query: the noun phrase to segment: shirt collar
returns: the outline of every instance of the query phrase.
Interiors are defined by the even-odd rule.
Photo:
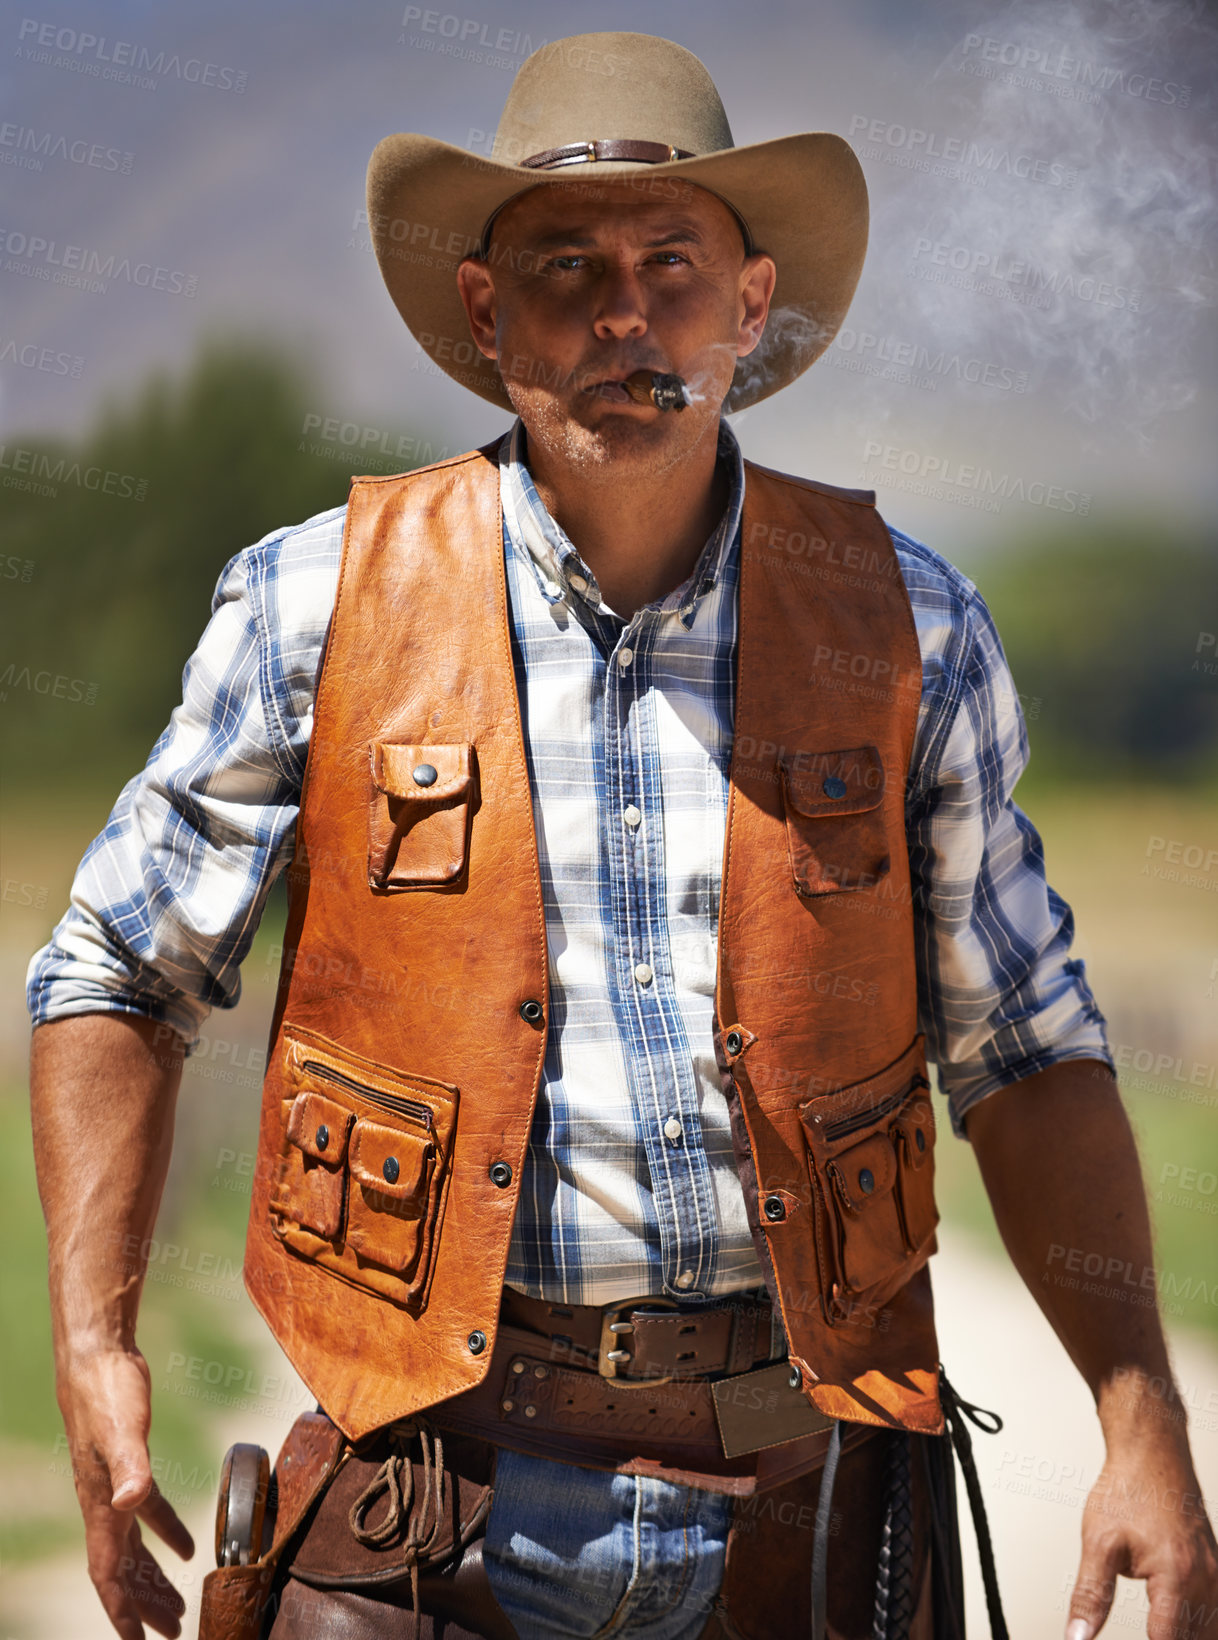
[[[541,595],[550,605],[565,600],[578,610],[581,601],[600,614],[613,614],[602,601],[596,578],[542,502],[527,465],[527,441],[523,424],[518,417],[499,446],[500,488],[504,526],[510,547],[531,567]],[[692,626],[700,603],[718,584],[726,564],[736,548],[744,495],[744,466],[739,443],[726,421],[720,420],[717,459],[724,467],[729,480],[729,499],[723,515],[709,537],[688,579],[664,598],[644,607],[664,613],[676,613],[687,630]]]

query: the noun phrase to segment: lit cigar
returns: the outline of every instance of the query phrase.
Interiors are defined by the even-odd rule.
[[[640,403],[649,403],[662,411],[683,410],[690,401],[687,386],[678,374],[651,371],[643,369],[633,373],[622,384],[631,399]]]

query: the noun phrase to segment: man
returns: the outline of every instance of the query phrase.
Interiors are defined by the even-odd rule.
[[[279,1514],[268,1548],[252,1524],[210,1587],[212,1633],[340,1634],[938,1635],[961,1631],[942,1429],[960,1417],[937,1363],[926,1262],[935,1244],[926,1053],[936,1060],[956,1131],[973,1142],[1007,1248],[1095,1395],[1109,1456],[1085,1512],[1070,1640],[1098,1632],[1120,1573],[1148,1580],[1151,1637],[1202,1633],[1215,1596],[1218,1556],[1198,1496],[1181,1410],[1152,1392],[1171,1376],[1157,1317],[1040,1282],[1050,1244],[1151,1264],[1145,1196],[1097,1010],[1069,948],[1070,912],[1045,885],[1035,832],[1009,801],[1027,746],[996,632],[972,586],[932,551],[881,525],[868,498],[745,466],[721,415],[780,389],[815,361],[842,320],[862,264],[867,206],[858,164],[840,139],[816,133],[738,150],[703,65],[669,41],[615,33],[553,42],[520,70],[489,163],[418,136],[385,139],[369,169],[369,209],[383,274],[406,322],[444,369],[520,418],[501,443],[415,476],[357,483],[348,507],[272,536],[227,566],[176,717],[82,864],[69,913],[31,966],[35,1140],[49,1234],[59,1387],[98,1592],[120,1634],[177,1630],[136,1521],[185,1554],[190,1541],[148,1473],[148,1372],[134,1340],[140,1273],[116,1275],[106,1249],[151,1232],[167,1163],[181,1051],[212,1004],[228,1004],[271,880],[291,859],[287,951],[272,1036],[245,1277],[252,1295],[326,1410],[279,1459]],[[631,397],[637,374],[677,373],[688,386],[679,411]],[[889,688],[841,691],[837,655],[861,656]],[[443,255],[408,250],[420,222]]]

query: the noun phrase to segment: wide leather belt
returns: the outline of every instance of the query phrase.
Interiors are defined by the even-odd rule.
[[[501,1307],[501,1323],[545,1339],[550,1357],[595,1370],[604,1378],[629,1382],[740,1373],[771,1358],[771,1306],[768,1295],[749,1290],[704,1310],[681,1309],[669,1299],[644,1297],[603,1306],[562,1305],[529,1298],[505,1286]]]
[[[746,1302],[699,1312],[680,1311],[663,1300],[642,1299],[606,1308],[549,1305],[505,1290],[497,1339],[487,1376],[478,1387],[430,1408],[425,1416],[441,1428],[475,1434],[516,1451],[581,1466],[638,1474],[740,1496],[793,1479],[822,1465],[834,1421],[814,1409],[794,1383],[786,1360],[769,1362],[769,1305],[748,1294]],[[600,1371],[606,1341],[630,1343],[631,1359]],[[848,1447],[872,1433],[866,1425],[853,1425],[846,1433]],[[629,1333],[609,1331],[619,1313],[632,1326]],[[744,1361],[746,1370],[724,1373],[733,1362]],[[691,1333],[682,1330],[689,1322],[703,1322]],[[663,1303],[661,1311],[640,1308]]]

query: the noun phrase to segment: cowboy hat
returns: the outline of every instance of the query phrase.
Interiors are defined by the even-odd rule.
[[[866,249],[868,213],[865,182],[854,152],[842,138],[825,132],[796,134],[736,149],[717,89],[701,60],[679,45],[652,35],[608,31],[553,40],[526,59],[512,83],[489,159],[423,135],[399,134],[385,137],[372,153],[367,176],[368,217],[379,268],[399,312],[423,349],[449,375],[496,405],[512,408],[496,364],[479,353],[470,336],[454,273],[463,256],[486,254],[487,224],[509,199],[527,189],[578,180],[630,181],[643,198],[680,197],[680,183],[693,183],[721,198],[741,221],[746,247],[772,255],[779,271],[766,332],[754,353],[739,360],[725,410],[740,410],[780,389],[806,370],[831,342],[853,297]]]

